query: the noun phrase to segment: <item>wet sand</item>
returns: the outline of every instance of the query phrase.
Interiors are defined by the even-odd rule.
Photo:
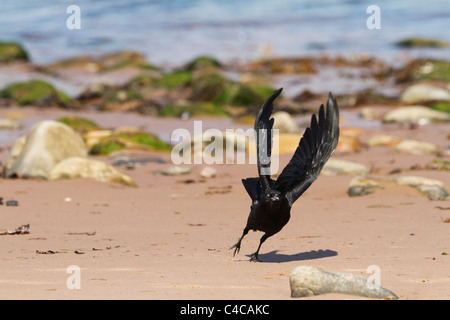
[[[200,177],[201,165],[192,165],[191,174],[175,176],[154,175],[155,171],[173,166],[168,153],[145,153],[163,158],[167,163],[147,163],[132,170],[119,169],[135,180],[137,188],[85,179],[49,182],[34,180],[0,180],[0,196],[7,200],[18,200],[19,207],[0,206],[0,229],[13,229],[24,224],[30,224],[30,234],[0,236],[0,285],[0,299],[290,299],[289,274],[298,265],[309,265],[331,271],[355,273],[369,277],[368,266],[379,266],[381,285],[397,294],[400,299],[450,299],[450,257],[442,253],[450,253],[450,224],[443,221],[450,216],[449,201],[431,201],[411,187],[386,184],[374,193],[359,197],[349,197],[346,190],[353,176],[321,176],[294,205],[290,222],[283,230],[265,242],[260,253],[261,263],[249,263],[249,256],[256,250],[261,233],[250,232],[243,241],[240,254],[234,257],[229,249],[240,236],[249,212],[250,200],[241,183],[240,179],[257,174],[255,165],[216,165],[217,177],[204,179]],[[401,168],[402,174],[438,179],[450,187],[450,177],[446,171],[424,170],[408,170],[415,165],[423,166],[436,158],[430,155],[393,154],[388,147],[370,147],[354,153],[334,153],[333,158],[359,162],[371,168],[373,177],[389,177],[392,170]],[[432,124],[412,130],[395,125],[366,128],[367,132],[359,137],[364,141],[376,133],[385,133],[402,138],[414,138],[439,144],[444,149],[448,143],[443,139],[450,130],[448,124]],[[67,288],[68,266],[77,265],[81,271],[81,288],[71,290]],[[24,109],[26,121],[33,122],[41,116],[46,119],[52,111]],[[334,294],[327,294],[307,299],[353,299],[358,297]],[[279,162],[282,168],[290,159],[290,155],[282,155]],[[0,161],[5,162],[9,150],[0,151]],[[149,117],[139,116],[143,124],[155,121]],[[178,125],[177,120],[168,120],[167,127]],[[112,158],[96,157],[109,163]],[[99,124],[107,126],[101,118]]]

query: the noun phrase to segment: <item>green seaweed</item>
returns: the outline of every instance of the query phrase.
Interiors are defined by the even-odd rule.
[[[67,125],[77,132],[81,132],[83,133],[94,130],[100,130],[101,128],[93,121],[89,119],[81,117],[79,117],[71,115],[72,116],[67,116],[56,120]]]
[[[192,79],[192,75],[190,72],[182,71],[174,71],[176,72],[168,73],[164,74],[162,78],[158,81],[158,85],[169,89],[173,89],[184,86],[188,85],[191,81]]]
[[[151,134],[139,131],[134,132],[123,132],[115,133],[108,137],[104,138],[92,147],[89,153],[93,155],[106,155],[112,152],[117,151],[124,149],[141,149],[153,151],[167,151],[171,150],[171,146],[161,140],[157,137]]]
[[[444,101],[440,102],[437,102],[430,105],[430,108],[438,111],[442,111],[445,112],[450,113],[450,102],[448,101]]]

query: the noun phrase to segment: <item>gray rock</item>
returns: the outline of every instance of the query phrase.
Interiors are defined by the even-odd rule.
[[[421,185],[417,186],[417,188],[420,192],[427,196],[430,200],[448,200],[450,199],[449,194],[445,189],[439,186],[435,185],[430,186],[428,185]]]
[[[361,164],[355,162],[337,159],[329,159],[322,170],[322,174],[329,175],[356,175],[363,176],[369,173],[369,169],[365,166]]]
[[[299,266],[292,271],[289,278],[291,291],[291,297],[295,298],[312,296],[330,293],[335,293],[353,295],[371,298],[386,299],[398,299],[396,294],[370,281],[363,276],[349,273],[331,272],[308,266]]]
[[[423,84],[416,84],[407,88],[402,94],[400,98],[401,101],[409,104],[413,104],[426,101],[450,101],[450,93],[445,89],[429,85]]]
[[[349,196],[353,197],[356,196],[361,196],[370,194],[374,192],[379,186],[376,180],[368,178],[362,177],[354,177],[350,183],[348,191]]]
[[[426,124],[430,122],[443,122],[450,121],[450,115],[448,113],[430,109],[430,108],[423,106],[403,106],[390,111],[383,116],[383,122],[390,123],[417,124]]]
[[[131,186],[136,186],[135,182],[129,177],[121,173],[108,164],[98,161],[87,159],[85,158],[73,157],[64,160],[57,164],[51,171],[48,177],[49,180],[71,179],[76,178],[89,178],[104,182],[115,182]]]
[[[19,138],[14,144],[6,164],[5,177],[17,176],[27,178],[47,178],[51,170],[60,162],[65,159],[73,157],[87,157],[87,152],[86,147],[80,135],[79,135],[66,125],[56,121],[46,120],[35,125],[27,135]]]
[[[450,198],[449,194],[445,185],[442,181],[420,177],[414,176],[401,176],[393,178],[394,182],[398,185],[406,185],[417,189],[421,193],[427,196],[431,200],[449,200]]]

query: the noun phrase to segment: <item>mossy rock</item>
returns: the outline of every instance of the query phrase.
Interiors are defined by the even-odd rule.
[[[0,62],[9,62],[19,60],[23,60],[28,61],[28,55],[26,51],[25,51],[23,47],[16,43],[10,42],[0,42]]]
[[[88,56],[77,56],[57,61],[45,67],[44,66],[44,70],[48,72],[55,72],[59,70],[72,69],[83,70],[89,72],[98,72],[103,70],[103,66],[97,61],[93,58]]]
[[[419,58],[408,63],[401,69],[394,71],[398,82],[402,83],[405,82],[425,80],[436,81],[450,82],[450,61],[441,60],[427,59]]]
[[[83,117],[79,117],[71,115],[71,116],[64,117],[57,120],[57,121],[65,124],[72,128],[75,131],[81,133],[85,133],[89,131],[97,130],[101,130],[101,127],[100,127],[93,121],[89,119]]]
[[[110,136],[102,139],[90,149],[90,154],[95,155],[106,155],[112,152],[124,149],[135,149],[151,151],[170,151],[172,147],[161,140],[156,136],[145,132],[132,130],[133,131],[119,131],[114,133]]]
[[[232,106],[237,106],[254,107],[261,106],[268,97],[274,92],[274,88],[263,86],[251,86],[243,85],[239,83],[233,83],[225,88],[221,95],[216,98],[215,101],[217,103],[224,104]]]
[[[251,69],[254,71],[267,72],[271,74],[312,74],[317,72],[316,63],[315,59],[310,57],[303,58],[281,58],[265,59],[257,61],[251,64]]]
[[[449,171],[450,171],[450,161],[443,159],[436,159],[426,165],[426,168],[430,170]]]
[[[192,83],[192,92],[190,98],[194,101],[214,101],[220,97],[232,82],[219,73],[207,73],[196,76],[193,80]],[[218,99],[223,101],[223,99]],[[215,101],[220,102],[222,101]]]
[[[425,47],[429,47],[438,48],[447,47],[448,43],[444,41],[440,40],[425,38],[418,37],[416,38],[410,38],[406,39],[396,42],[396,45],[400,47],[410,48]]]
[[[129,81],[126,85],[127,88],[132,89],[138,90],[143,88],[145,87],[152,86],[158,84],[159,80],[157,77],[144,74],[142,74],[136,76]]]
[[[274,89],[268,86],[243,85],[243,84],[229,80],[219,73],[218,72],[199,74],[193,81],[192,86],[192,91],[190,99],[194,101],[212,102],[219,105],[238,106],[248,107],[259,106],[273,93]]]
[[[200,56],[187,63],[184,69],[190,71],[198,70],[208,68],[222,68],[222,64],[217,60],[214,58],[207,56]]]
[[[41,80],[33,80],[26,82],[12,83],[1,91],[0,92],[0,97],[14,100],[21,105],[55,106],[56,105],[68,107],[72,101],[72,99],[62,92],[56,89],[50,84]]]
[[[222,117],[226,117],[230,114],[220,105],[215,103],[209,102],[200,102],[192,104],[183,106],[178,106],[175,104],[168,104],[163,107],[159,112],[159,116],[164,117],[180,117],[183,113],[187,113],[192,116],[197,115],[208,115]]]
[[[150,65],[147,62],[145,56],[139,53],[131,51],[119,51],[121,52],[116,52],[104,55],[98,60],[103,66],[105,71],[115,70],[126,67],[132,66],[140,68],[153,69],[158,69],[156,66]]]
[[[175,72],[167,73],[163,74],[162,78],[157,81],[155,85],[160,86],[169,89],[175,89],[177,88],[186,86],[190,84],[192,80],[192,75],[190,72],[184,71],[173,71]]]

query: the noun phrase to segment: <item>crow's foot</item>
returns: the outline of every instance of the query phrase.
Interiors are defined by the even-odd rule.
[[[235,249],[233,253],[233,258],[238,252],[239,254],[241,244],[240,241],[238,242],[230,248],[230,250],[233,249]]]
[[[261,262],[261,260],[259,260],[258,255],[258,253],[256,252],[252,254],[250,258],[250,262]]]

